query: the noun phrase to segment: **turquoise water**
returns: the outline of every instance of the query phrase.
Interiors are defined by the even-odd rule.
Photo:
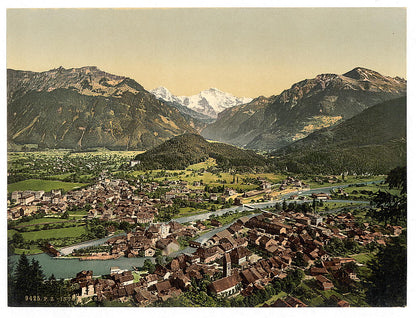
[[[93,270],[93,274],[94,276],[110,274],[110,267],[118,266],[121,269],[125,269],[132,270],[132,266],[141,267],[146,259],[150,259],[154,261],[154,258],[149,257],[135,258],[130,258],[122,257],[118,259],[110,260],[101,260],[81,261],[77,259],[60,259],[52,257],[46,254],[28,255],[29,262],[33,258],[39,262],[45,275],[48,278],[52,273],[57,278],[70,278],[75,277],[77,273],[83,270]],[[8,258],[11,264],[15,267],[19,259],[20,255],[13,255]]]

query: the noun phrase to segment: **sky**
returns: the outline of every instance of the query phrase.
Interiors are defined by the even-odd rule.
[[[296,82],[324,73],[342,74],[358,66],[374,69],[384,75],[406,77],[406,9],[402,8],[210,8],[158,9],[7,9],[7,67],[20,70],[44,71],[61,66],[68,68],[94,65],[104,71],[133,78],[148,90],[165,85],[174,95],[192,95],[211,86],[238,96],[251,97],[276,95]]]

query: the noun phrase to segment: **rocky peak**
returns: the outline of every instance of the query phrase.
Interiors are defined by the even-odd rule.
[[[161,86],[158,87],[150,91],[156,98],[162,99],[169,102],[173,102],[174,100],[172,93],[165,87]]]
[[[385,78],[384,76],[377,72],[372,70],[361,67],[357,67],[352,70],[344,74],[342,75],[356,80],[371,80]]]
[[[9,98],[13,98],[14,92],[19,91],[19,94],[31,91],[50,91],[61,88],[75,90],[85,95],[100,96],[120,96],[127,91],[134,93],[145,90],[141,85],[128,77],[116,75],[102,71],[96,66],[88,66],[66,69],[61,66],[57,68],[42,72],[35,72],[8,70],[8,94]]]
[[[266,98],[258,97],[248,104],[234,107],[220,113],[216,122],[206,127],[201,133],[204,137],[238,145],[253,149],[275,149],[307,135],[315,130],[333,125],[338,122],[352,117],[369,107],[386,100],[403,96],[406,92],[406,80],[382,75],[377,72],[362,67],[358,67],[342,75],[332,74],[320,74],[312,78],[303,80],[294,84],[279,95]]]

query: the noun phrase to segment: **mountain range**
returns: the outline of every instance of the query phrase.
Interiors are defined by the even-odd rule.
[[[7,84],[8,147],[13,150],[16,145],[33,144],[41,148],[57,148],[88,149],[98,147],[121,150],[130,149],[148,150],[178,135],[200,133],[206,138],[250,149],[271,151],[274,155],[285,160],[303,144],[313,147],[325,147],[324,141],[335,144],[340,138],[332,140],[320,137],[312,143],[307,139],[295,144],[292,143],[306,137],[317,138],[318,134],[311,134],[319,130],[325,137],[333,131],[319,129],[337,127],[374,105],[406,95],[406,79],[384,76],[374,71],[359,67],[341,75],[324,74],[296,83],[280,94],[267,97],[260,96],[252,100],[236,97],[212,88],[190,97],[176,97],[164,88],[159,88],[150,93],[133,79],[104,72],[93,66],[66,69],[62,67],[43,72],[7,70]],[[367,125],[383,125],[373,121],[367,116]],[[248,103],[232,106],[249,100]],[[397,125],[405,125],[397,120]]]
[[[396,77],[384,76],[377,72],[362,67],[358,67],[342,75],[330,74],[321,74],[312,79],[307,79],[296,83],[290,88],[277,95],[256,98],[249,103],[229,108],[218,114],[218,119],[207,127],[200,133],[206,138],[228,143],[250,149],[271,151],[285,146],[310,134],[319,129],[332,126],[356,115],[371,106],[384,101],[406,95],[406,80]]]
[[[195,95],[189,96],[175,96],[166,88],[161,86],[150,91],[153,94],[159,99],[184,106],[200,114],[216,119],[218,114],[228,108],[236,106],[250,102],[253,99],[244,97],[236,97],[229,93],[227,93],[215,88],[204,90]]]
[[[7,69],[8,127],[8,145],[10,149],[17,144],[35,144],[42,148],[71,148],[84,149],[96,147],[106,147],[110,149],[147,149],[159,144],[172,137],[186,132],[195,133],[196,131],[184,117],[178,109],[157,99],[134,80],[127,77],[110,74],[100,70],[94,66],[66,69],[62,67],[43,72],[33,72]]]
[[[259,155],[253,151],[242,149],[227,144],[206,141],[202,136],[189,133],[175,137],[141,154],[137,155],[135,159],[140,161],[139,169],[186,169],[189,165],[201,162],[211,158],[215,159],[219,168],[225,170],[230,169],[259,171],[274,170],[283,171],[287,170],[295,173],[326,174],[385,174],[395,167],[406,165],[406,96],[386,101],[370,107],[358,114],[334,126],[320,129],[301,139],[266,156]]]
[[[186,169],[189,165],[204,161],[210,158],[214,158],[221,169],[256,170],[275,170],[282,171],[286,170],[297,173],[350,174],[385,174],[395,167],[406,165],[406,96],[398,98],[386,101],[368,108],[362,112],[334,126],[320,129],[301,139],[266,156],[259,155],[253,151],[238,148],[227,144],[206,141],[202,136],[189,133],[175,137],[141,154],[137,155],[135,159],[140,161],[139,165],[140,169]]]

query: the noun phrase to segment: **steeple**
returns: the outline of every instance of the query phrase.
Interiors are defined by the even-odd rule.
[[[231,275],[231,258],[229,253],[225,253],[223,259],[223,277],[227,277]]]

